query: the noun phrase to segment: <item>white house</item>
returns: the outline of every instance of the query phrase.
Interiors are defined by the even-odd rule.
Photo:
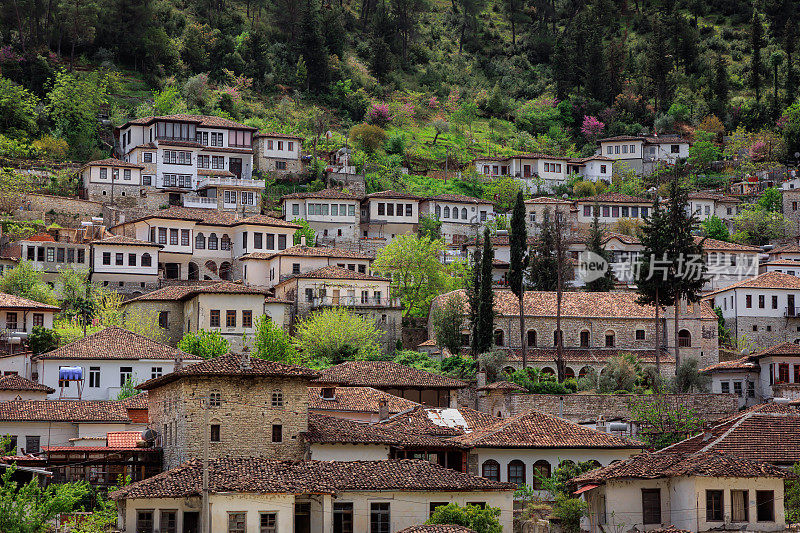
[[[384,246],[397,235],[413,233],[417,230],[420,213],[420,197],[407,193],[388,190],[370,194],[365,197],[361,204],[361,224],[362,238],[373,241],[379,246]]]
[[[9,353],[24,351],[24,346],[30,333],[34,327],[39,326],[48,329],[52,329],[54,316],[61,309],[56,306],[45,304],[18,296],[4,293],[0,293],[0,349]]]
[[[572,158],[533,153],[528,153],[505,157],[478,157],[473,162],[476,172],[487,177],[493,177],[509,175],[520,180],[529,192],[534,194],[551,193],[560,185],[566,184],[570,175],[579,175],[591,181],[603,180],[610,181],[613,171],[612,167],[613,159],[600,154],[585,158]]]
[[[302,146],[303,138],[299,136],[272,132],[268,133],[257,132],[253,137],[254,158],[254,168],[263,173],[270,172],[278,175],[297,174],[303,172],[302,153]]]
[[[106,203],[113,203],[120,197],[130,196],[137,198],[143,185],[142,171],[146,168],[142,165],[112,158],[88,162],[83,165],[79,171],[82,180],[84,195],[90,200]]]
[[[800,261],[787,259],[779,259],[775,260],[771,260],[759,266],[759,270],[761,273],[768,272],[773,272],[782,273],[793,276],[800,276]]]
[[[115,235],[90,243],[90,280],[112,288],[118,292],[141,293],[157,288],[159,269],[159,252],[163,245],[119,235]]]
[[[494,204],[490,201],[457,194],[439,194],[422,199],[420,206],[420,216],[427,216],[436,219],[441,222],[441,235],[446,244],[458,244],[475,235],[486,222],[493,219],[495,215]]]
[[[285,195],[281,198],[284,219],[288,221],[295,221],[303,218],[315,232],[318,241],[334,245],[338,242],[357,242],[361,235],[359,229],[361,197],[357,195],[335,189],[326,189],[321,191],[293,193]]]
[[[55,390],[47,386],[22,377],[15,370],[4,370],[1,378],[0,376],[0,402],[16,400],[45,400],[47,395],[55,392]]]
[[[48,398],[54,399],[58,398],[90,400],[114,400],[127,380],[134,384],[172,372],[177,361],[196,362],[200,359],[171,347],[118,327],[112,326],[49,352],[34,357],[31,372],[31,378],[55,390]],[[78,380],[61,380],[60,369],[64,367],[81,368]]]
[[[318,246],[311,246],[297,245],[275,253],[265,252],[251,252],[239,258],[243,265],[243,279],[246,283],[266,286],[270,287],[295,275],[302,274],[328,266],[336,266],[363,274],[370,274],[370,267],[374,259],[372,255],[362,253],[343,248],[333,248]]]
[[[587,472],[571,480],[579,486],[575,494],[581,494],[588,504],[589,512],[584,524],[591,533],[612,530],[661,530],[668,527],[697,533],[718,529],[739,529],[747,531],[782,531],[786,526],[783,502],[784,480],[788,475],[786,471],[772,465],[712,452],[678,453],[668,451],[639,455],[623,461]]]
[[[462,473],[420,460],[388,461],[312,461],[283,462],[265,459],[229,457],[210,461],[209,473],[210,531],[260,531],[266,533],[353,531],[393,532],[427,521],[432,509],[444,502],[475,503],[500,509],[500,522],[504,531],[511,531],[513,520],[513,486]],[[195,459],[161,475],[129,485],[111,495],[118,503],[118,527],[122,533],[154,533],[158,524],[175,524],[176,531],[195,531],[203,521],[200,504],[201,463]]]
[[[627,218],[643,220],[648,216],[653,204],[650,199],[637,197],[614,192],[607,192],[595,196],[580,198],[575,201],[577,209],[577,221],[579,225],[587,226],[593,223],[595,208],[599,214],[599,223],[607,225],[612,225],[621,219]]]
[[[693,191],[688,194],[689,202],[689,209],[701,222],[715,215],[725,222],[731,228],[732,222],[740,210],[740,199],[722,194],[706,191]]]
[[[640,174],[648,175],[661,164],[673,164],[679,159],[686,159],[689,155],[689,142],[677,135],[628,136],[623,135],[599,139],[599,145],[598,154],[613,159],[616,166],[623,163],[636,172]]]
[[[726,287],[743,280],[757,276],[759,271],[759,257],[762,249],[757,247],[722,241],[705,237],[695,237],[695,242],[702,245],[707,270],[708,282],[703,286],[703,291],[715,291]]]

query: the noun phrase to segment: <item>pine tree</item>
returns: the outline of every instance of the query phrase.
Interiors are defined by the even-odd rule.
[[[519,322],[522,352],[522,367],[527,368],[527,349],[524,322],[524,279],[529,260],[527,249],[527,240],[526,211],[522,191],[519,190],[510,223],[510,258],[509,281],[511,291],[518,298],[519,312]]]
[[[534,253],[530,260],[530,269],[529,278],[533,289],[539,291],[555,291],[557,287],[558,264],[554,255],[555,245],[555,238],[553,225],[550,210],[546,209],[543,215],[543,219],[540,225],[539,239],[534,249]]]
[[[672,240],[670,236],[670,223],[668,214],[662,209],[657,196],[651,210],[651,215],[645,219],[641,240],[643,247],[641,258],[638,267],[637,291],[640,295],[636,302],[642,305],[655,305],[655,343],[656,365],[657,371],[660,376],[660,358],[662,346],[662,333],[660,329],[660,311],[662,307],[672,304],[671,281],[667,276],[667,272],[660,270],[668,256]]]
[[[609,266],[603,276],[595,280],[590,281],[586,283],[586,290],[592,292],[608,292],[614,288],[614,284],[613,273],[610,267],[611,261],[611,255],[608,251],[604,249],[602,241],[603,236],[599,221],[599,207],[595,206],[593,219],[588,244],[588,251],[589,251],[603,258]]]
[[[491,349],[493,340],[494,321],[494,317],[492,277],[492,267],[494,255],[489,229],[485,228],[483,239],[483,249],[481,255],[480,275],[481,279],[479,297],[477,320],[478,327],[476,332],[477,340],[474,346],[478,349],[473,353],[476,355],[487,352]]]
[[[318,0],[307,0],[300,25],[299,56],[303,58],[307,75],[307,83],[306,90],[320,91],[326,89],[329,79],[328,51],[327,51],[321,29],[322,28],[321,17]]]
[[[723,116],[728,99],[729,91],[729,78],[727,68],[727,63],[721,52],[717,52],[714,66],[714,71],[712,83],[712,87],[715,103],[714,101],[715,113],[719,116]]]
[[[795,40],[795,32],[796,24],[792,19],[787,19],[784,31],[784,51],[786,54],[787,65],[786,70],[785,91],[786,105],[790,105],[794,102],[796,91],[796,72],[793,63],[793,56],[795,52],[796,45]]]
[[[751,45],[750,86],[754,89],[755,93],[756,102],[760,102],[760,96],[761,80],[763,72],[763,67],[761,59],[761,52],[763,45],[763,28],[760,15],[754,7],[751,25]]]

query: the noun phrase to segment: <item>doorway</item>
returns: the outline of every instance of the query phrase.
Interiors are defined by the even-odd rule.
[[[233,157],[229,159],[229,171],[234,174],[235,174],[238,179],[241,179],[242,169],[242,158],[233,158]]]
[[[294,521],[295,525],[294,529],[294,533],[310,533],[310,513],[310,503],[304,501],[304,503],[295,503],[295,514]]]
[[[198,529],[199,519],[199,512],[183,512],[183,526],[182,533],[199,533],[199,527]]]

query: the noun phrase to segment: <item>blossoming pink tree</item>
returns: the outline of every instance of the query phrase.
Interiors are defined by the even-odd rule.
[[[594,116],[584,116],[581,128],[581,132],[587,139],[592,141],[596,140],[606,125]]]

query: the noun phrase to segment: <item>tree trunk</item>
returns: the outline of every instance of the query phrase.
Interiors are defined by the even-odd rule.
[[[676,297],[676,301],[674,303],[674,317],[675,325],[674,323],[675,361],[675,371],[677,376],[678,369],[680,362],[680,351],[678,335],[679,329],[678,318],[679,320],[679,306],[680,302]]]
[[[524,287],[522,292],[519,298],[519,320],[521,340],[522,358],[522,366],[524,370],[527,366],[527,351],[526,334],[524,324],[524,309],[523,305],[524,297]]]

